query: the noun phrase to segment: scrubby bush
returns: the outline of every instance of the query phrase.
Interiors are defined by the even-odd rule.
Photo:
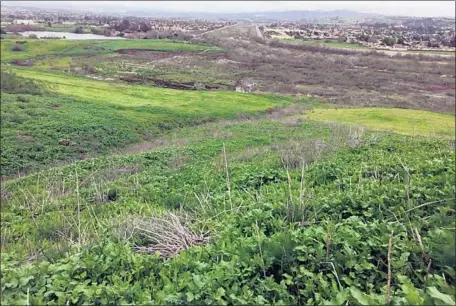
[[[22,47],[18,44],[16,44],[12,47],[12,51],[17,52],[23,51]]]
[[[75,28],[74,33],[80,34],[84,33],[84,30],[82,26],[79,26]]]
[[[26,94],[37,95],[42,94],[45,90],[44,85],[37,82],[37,81],[21,77],[3,67],[1,69],[1,92],[9,93],[14,94]]]

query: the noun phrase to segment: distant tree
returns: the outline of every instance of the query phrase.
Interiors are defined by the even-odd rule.
[[[399,37],[397,40],[397,44],[399,44],[403,45],[405,41],[403,37]]]
[[[371,43],[375,43],[378,42],[379,39],[377,35],[373,35],[369,37],[367,41]]]
[[[48,27],[51,27],[52,25],[50,21],[48,22],[47,23]]]
[[[139,31],[143,32],[147,32],[151,30],[151,27],[149,23],[147,22],[141,22],[139,25]]]
[[[0,28],[0,34],[6,34],[6,31],[2,28]]]
[[[74,33],[78,33],[79,34],[84,33],[83,27],[81,26],[79,26],[75,28]]]
[[[130,25],[130,23],[127,19],[123,19],[119,24],[115,26],[115,30],[120,31],[118,32],[123,32],[129,29]]]
[[[383,44],[388,46],[392,46],[396,43],[396,39],[392,37],[385,37],[382,41]]]
[[[343,36],[340,36],[336,39],[340,42],[346,42],[347,41],[347,37]]]

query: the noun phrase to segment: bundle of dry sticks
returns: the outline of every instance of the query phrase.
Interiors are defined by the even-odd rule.
[[[206,233],[196,234],[182,223],[182,219],[172,213],[168,213],[161,217],[152,217],[136,220],[134,226],[136,231],[142,234],[151,244],[150,246],[136,246],[135,251],[151,253],[159,252],[162,257],[171,257],[195,245],[203,245],[208,243],[210,238]]]

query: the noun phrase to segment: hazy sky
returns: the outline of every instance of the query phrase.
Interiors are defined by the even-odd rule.
[[[455,1],[241,1],[127,1],[13,1],[1,1],[7,5],[28,6],[48,8],[64,8],[102,10],[110,11],[139,10],[145,10],[201,12],[249,12],[299,10],[307,10],[312,9],[329,10],[346,9],[361,12],[376,13],[390,15],[397,15],[420,16],[425,17],[438,16],[455,17]]]

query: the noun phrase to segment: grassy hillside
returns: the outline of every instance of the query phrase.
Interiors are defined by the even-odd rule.
[[[391,300],[393,304],[451,304],[454,300],[454,174],[454,149],[445,141],[384,134],[362,134],[357,130],[331,124],[291,121],[285,117],[274,120],[234,121],[181,129],[177,135],[163,138],[164,148],[143,154],[81,161],[68,166],[38,173],[4,185],[2,207],[2,303],[23,304],[29,291],[30,303],[84,304],[91,303],[211,304],[295,303],[312,304],[385,304],[388,278],[387,267],[391,264]],[[180,223],[186,230],[188,249],[176,229]],[[169,251],[183,249],[179,255],[163,258],[165,243]],[[165,224],[165,232],[157,228],[158,224]]]
[[[26,41],[21,51],[12,51],[14,41],[2,41],[1,100],[1,178],[0,199],[1,305],[207,304],[374,305],[454,305],[456,292],[455,255],[455,181],[454,116],[400,109],[319,109],[323,102],[297,95],[246,94],[229,91],[201,90],[201,85],[179,90],[148,86],[164,79],[159,70],[184,75],[200,70],[187,83],[218,79],[231,82],[238,79],[224,72],[245,66],[238,77],[247,78],[246,70],[278,80],[276,72],[308,80],[304,72],[312,72],[313,81],[322,67],[336,67],[337,62],[320,55],[312,59],[321,66],[308,66],[299,71],[262,61],[272,48],[252,60],[252,66],[224,58],[228,54],[201,52],[218,48],[167,41],[132,40],[112,41]],[[452,90],[448,80],[441,78],[452,67],[427,67],[439,81],[437,89]],[[145,52],[113,55],[118,48],[140,48],[169,51],[184,50],[201,53]],[[93,80],[104,67],[107,77],[121,70],[117,80]],[[34,66],[18,68],[11,60],[33,58]],[[334,72],[319,76],[327,91]],[[378,79],[357,72],[350,75],[374,83]],[[448,99],[437,99],[432,106],[449,107]],[[87,58],[104,65],[83,67]],[[210,75],[208,62],[221,66]],[[156,63],[171,63],[176,66],[155,67]],[[338,68],[348,78],[341,59]],[[140,81],[147,75],[151,83]],[[198,69],[195,60],[204,63]],[[350,88],[339,82],[339,88]],[[400,75],[413,75],[412,70]]]
[[[222,118],[233,118],[238,114],[251,114],[264,111],[268,109],[287,105],[291,102],[289,98],[271,95],[252,95],[230,92],[187,91],[107,82],[30,70],[16,70],[17,74],[30,79],[38,80],[49,86],[50,93],[39,95],[1,94],[2,111],[1,115],[2,139],[2,175],[12,175],[18,172],[35,170],[54,163],[87,157],[91,155],[125,147],[125,145],[152,139],[158,135],[175,127],[194,124]]]
[[[427,111],[392,108],[363,108],[359,109],[320,109],[308,112],[306,116],[311,119],[318,120],[333,121],[357,125],[362,125],[376,130],[385,131],[392,131],[408,135],[413,135],[442,137],[450,139],[455,139],[455,116],[448,114],[440,114]]]
[[[216,47],[192,44],[184,42],[177,42],[169,40],[147,40],[143,39],[133,40],[67,40],[63,39],[41,40],[28,39],[21,41],[26,43],[17,44],[17,40],[11,40],[5,39],[1,41],[1,57],[2,61],[7,61],[15,59],[28,59],[40,56],[72,56],[96,54],[107,54],[112,53],[119,49],[147,49],[159,51],[218,51],[222,49]],[[13,51],[13,46],[20,45],[21,51]]]

